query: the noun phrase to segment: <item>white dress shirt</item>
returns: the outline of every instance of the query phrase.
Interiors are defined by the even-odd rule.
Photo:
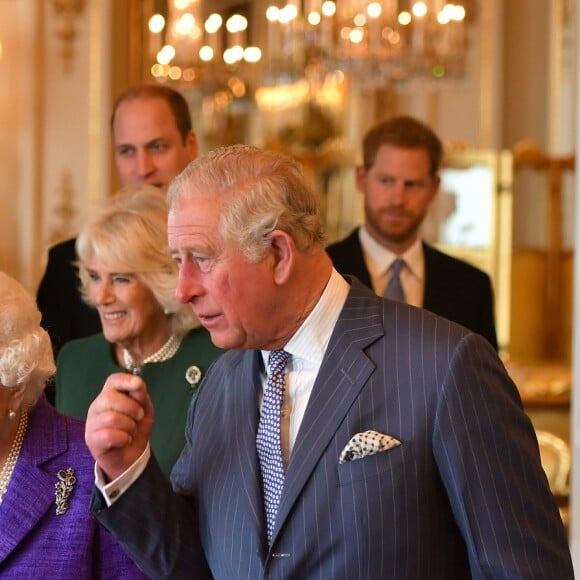
[[[368,233],[364,225],[359,230],[359,239],[362,247],[364,259],[370,274],[372,286],[376,294],[382,296],[390,278],[390,267],[395,259],[400,258],[404,259],[406,266],[402,269],[400,277],[407,304],[419,307],[423,306],[425,284],[425,262],[421,239],[417,239],[409,249],[401,255],[397,255],[387,249],[379,243]]]
[[[283,348],[291,354],[286,370],[286,378],[285,393],[282,412],[281,435],[283,458],[286,467],[289,460],[306,408],[312,390],[331,336],[349,291],[349,285],[334,268],[328,283],[317,304],[295,334]],[[95,464],[95,484],[100,490],[108,506],[112,505],[144,471],[151,454],[149,444],[144,452],[127,471],[112,482],[106,483],[101,470]],[[270,351],[261,351],[266,368]],[[266,371],[262,375],[262,387],[266,385]]]
[[[349,291],[349,286],[334,268],[330,279],[318,303],[284,348],[291,356],[287,364],[285,390],[281,415],[281,441],[284,466],[287,466],[306,408],[312,390],[332,333]],[[265,369],[266,369],[270,351],[262,351]],[[262,387],[265,388],[267,379],[266,370],[262,374]]]

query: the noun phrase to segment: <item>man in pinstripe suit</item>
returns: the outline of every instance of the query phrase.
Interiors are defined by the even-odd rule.
[[[344,579],[568,578],[574,577],[565,532],[542,469],[533,429],[522,409],[518,393],[490,344],[482,337],[425,310],[382,299],[355,279],[343,279],[333,268],[326,251],[316,200],[295,163],[284,156],[240,145],[218,150],[191,164],[169,187],[169,248],[181,267],[177,297],[190,304],[218,346],[231,349],[210,368],[190,408],[186,445],[168,483],[146,444],[154,414],[143,380],[128,374],[112,374],[90,409],[85,437],[98,466],[92,509],[99,521],[119,539],[141,568],[153,578]],[[284,480],[271,540],[267,536],[256,437],[266,377],[264,363],[269,352],[284,348],[289,354],[280,427]]]

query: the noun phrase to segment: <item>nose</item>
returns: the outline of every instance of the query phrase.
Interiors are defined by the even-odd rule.
[[[95,305],[98,306],[106,305],[112,303],[115,299],[115,297],[110,284],[107,282],[102,282],[95,290],[94,297]]]
[[[393,182],[390,188],[389,195],[390,200],[392,205],[399,206],[404,204],[405,198],[405,185],[402,180],[398,180]]]
[[[137,169],[139,177],[143,178],[147,177],[153,173],[155,167],[152,156],[146,149],[140,149],[137,154]]]
[[[190,261],[185,261],[180,265],[176,290],[176,299],[181,303],[191,303],[194,298],[202,295],[204,291],[201,281],[199,269],[196,264]]]

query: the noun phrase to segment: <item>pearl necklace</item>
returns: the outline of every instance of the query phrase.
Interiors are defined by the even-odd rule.
[[[166,361],[173,357],[179,348],[182,338],[175,335],[171,335],[167,342],[157,351],[148,357],[144,358],[140,366],[135,364],[133,359],[127,349],[123,349],[123,359],[125,368],[129,370],[134,374],[139,374],[143,365],[147,363],[154,363]]]
[[[0,473],[0,504],[2,503],[3,497],[6,492],[19,456],[27,426],[28,414],[23,411],[20,416],[18,428],[8,456]]]

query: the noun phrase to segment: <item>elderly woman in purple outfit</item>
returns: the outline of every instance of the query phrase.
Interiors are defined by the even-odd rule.
[[[146,577],[130,560],[111,535],[94,521],[88,508],[94,480],[94,462],[85,445],[83,421],[63,416],[49,404],[43,392],[48,379],[54,374],[55,366],[48,334],[40,326],[41,316],[31,295],[15,280],[0,271],[0,577],[5,578],[141,579]]]

